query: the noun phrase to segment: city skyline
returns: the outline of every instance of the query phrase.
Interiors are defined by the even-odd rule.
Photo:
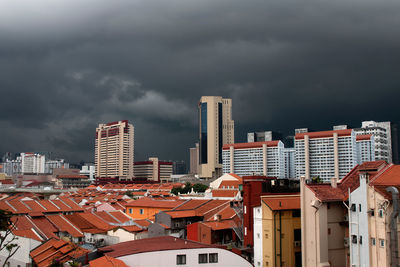
[[[367,120],[400,122],[397,102],[400,97],[398,73],[400,54],[397,48],[400,38],[397,33],[400,26],[397,17],[400,4],[394,1],[363,1],[362,6],[347,1],[317,2],[308,0],[279,2],[208,1],[166,2],[156,0],[143,2],[133,1],[56,1],[35,0],[29,3],[9,2],[2,4],[0,58],[0,152],[49,151],[56,157],[65,158],[68,162],[93,161],[94,133],[97,124],[127,119],[135,125],[136,135],[135,157],[140,161],[155,156],[164,160],[185,160],[188,164],[189,150],[198,140],[198,123],[197,104],[201,96],[217,95],[232,99],[236,142],[245,142],[248,132],[271,130],[292,134],[295,128],[306,127],[316,130],[328,130],[334,125],[345,124],[360,128],[361,121]]]

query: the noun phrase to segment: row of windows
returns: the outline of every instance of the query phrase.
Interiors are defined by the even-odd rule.
[[[218,263],[218,253],[201,253],[203,254],[198,254],[198,262],[199,264],[212,263]],[[177,265],[186,265],[186,254],[180,254],[182,255],[177,255]]]

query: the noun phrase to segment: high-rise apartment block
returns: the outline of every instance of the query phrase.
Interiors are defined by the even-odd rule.
[[[21,153],[21,173],[26,174],[34,174],[45,173],[45,156],[40,154],[34,153],[30,153],[26,152],[28,153]]]
[[[265,131],[261,132],[251,132],[247,134],[248,138],[247,142],[249,143],[254,142],[260,142],[267,141],[280,140],[282,139],[282,135],[283,134],[272,131]]]
[[[366,161],[375,160],[372,151],[373,140],[371,135],[367,136],[359,137],[357,142],[356,133],[351,129],[339,130],[316,132],[308,132],[295,134],[295,147],[296,153],[295,157],[296,165],[296,177],[306,176],[306,179],[319,177],[323,181],[328,181],[332,178],[343,178],[355,165]]]
[[[225,144],[229,144],[234,143],[234,122],[232,119],[232,100],[223,98],[220,96],[204,96],[200,98],[199,107],[199,133],[200,141],[199,150],[200,176],[207,178],[219,177],[222,173],[222,146]]]
[[[173,162],[160,161],[157,157],[150,157],[148,161],[134,162],[134,171],[135,179],[143,181],[169,182],[173,171]]]
[[[199,170],[199,143],[196,143],[194,148],[190,148],[190,168],[189,173],[192,174],[198,174]]]
[[[105,124],[100,124],[96,129],[95,152],[95,159],[96,177],[111,177],[118,178],[122,180],[129,180],[133,178],[134,147],[134,127],[126,120],[118,121]]]

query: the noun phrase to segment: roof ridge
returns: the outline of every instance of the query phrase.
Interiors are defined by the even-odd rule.
[[[372,183],[378,179],[381,175],[394,166],[394,165],[395,164],[391,163],[387,165],[379,171],[377,173],[369,182],[370,183]]]

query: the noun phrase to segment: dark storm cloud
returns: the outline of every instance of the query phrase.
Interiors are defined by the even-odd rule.
[[[272,129],[289,133],[296,127],[327,129],[333,125],[347,123],[358,127],[361,120],[370,119],[400,121],[397,105],[400,95],[398,74],[400,58],[399,14],[400,8],[398,1],[374,1],[370,0],[332,1],[300,0],[295,1],[235,0],[144,1],[134,0],[107,1],[103,0],[71,1],[64,0],[56,1],[35,0],[31,1],[9,1],[0,3],[0,153],[7,151],[51,151],[72,161],[93,160],[93,138],[96,124],[125,118],[134,123],[136,155],[139,160],[152,155],[167,159],[187,159],[188,149],[197,139],[197,102],[202,95],[220,95],[232,97],[237,140],[243,140],[247,131]]]

